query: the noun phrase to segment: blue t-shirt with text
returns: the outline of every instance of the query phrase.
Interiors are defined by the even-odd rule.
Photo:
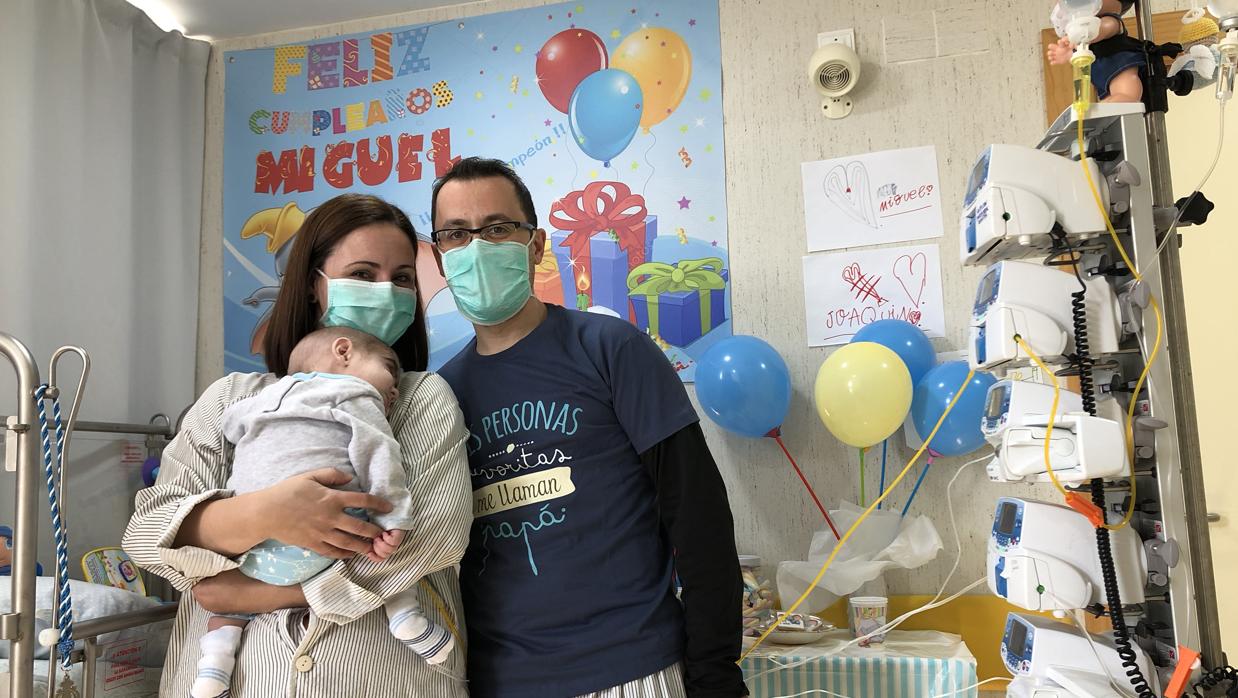
[[[682,659],[683,615],[673,595],[671,552],[659,525],[654,484],[638,455],[698,419],[679,378],[652,340],[630,324],[615,318],[549,306],[547,318],[523,340],[498,355],[481,356],[472,342],[440,371],[456,393],[471,433],[468,447],[475,515],[470,545],[462,563],[461,581],[469,636],[468,659],[470,694],[476,697],[567,697],[612,687],[656,672]]]

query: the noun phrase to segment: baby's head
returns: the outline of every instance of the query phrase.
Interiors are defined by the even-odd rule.
[[[293,349],[289,362],[289,372],[320,372],[354,376],[371,384],[383,398],[385,407],[389,410],[397,396],[400,371],[398,358],[394,350],[373,336],[350,328],[337,326],[321,328],[305,336]]]

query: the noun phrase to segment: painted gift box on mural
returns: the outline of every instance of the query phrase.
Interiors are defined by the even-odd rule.
[[[583,310],[596,306],[614,311],[618,316],[635,322],[635,314],[629,301],[628,275],[652,257],[654,240],[657,236],[657,217],[647,214],[644,198],[622,183],[601,181],[589,184],[582,190],[572,192],[553,204],[550,216],[551,224],[555,226],[550,242],[558,267],[564,303],[567,307]]]
[[[650,262],[638,266],[630,272],[627,278],[627,286],[634,312],[636,325],[673,346],[684,347],[691,344],[726,321],[725,291],[728,274],[720,257],[698,259],[686,259],[673,264]]]

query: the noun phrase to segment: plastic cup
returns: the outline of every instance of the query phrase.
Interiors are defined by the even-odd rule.
[[[858,638],[873,632],[886,625],[888,599],[884,597],[851,597],[849,601],[850,612],[849,617],[849,623],[853,638]],[[872,644],[881,644],[884,640],[885,634],[881,633],[861,641],[858,645],[866,647]]]

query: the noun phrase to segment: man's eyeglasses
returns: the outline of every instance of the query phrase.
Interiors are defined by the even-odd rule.
[[[472,229],[461,228],[434,230],[431,234],[431,240],[442,252],[466,246],[477,236],[489,242],[496,243],[508,240],[518,230],[525,230],[531,233],[537,229],[534,224],[512,221],[504,221]]]

